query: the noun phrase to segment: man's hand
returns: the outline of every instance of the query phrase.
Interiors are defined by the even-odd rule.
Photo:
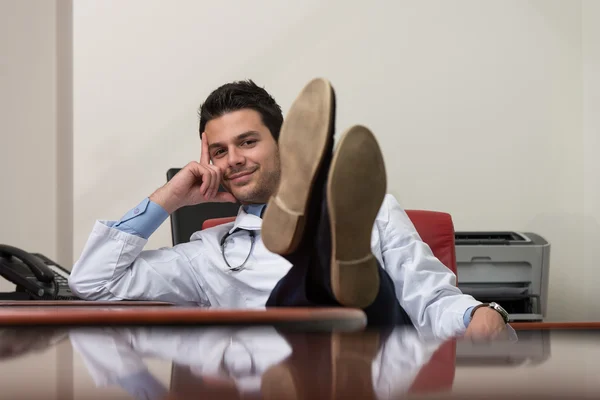
[[[465,337],[472,339],[505,339],[508,335],[508,330],[505,322],[501,315],[498,312],[491,308],[485,307],[480,307],[475,312],[469,324],[465,334]]]
[[[183,168],[165,185],[154,192],[149,199],[164,208],[169,214],[184,206],[194,205],[206,202],[236,202],[235,198],[232,194],[225,192],[218,192],[219,186],[221,182],[222,174],[221,170],[210,163],[210,157],[205,132],[202,135],[202,150],[200,162],[193,161],[189,163]]]

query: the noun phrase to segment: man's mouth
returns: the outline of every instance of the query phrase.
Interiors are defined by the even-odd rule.
[[[249,171],[245,171],[230,175],[231,176],[227,177],[227,180],[234,181],[238,179],[249,175],[256,171],[255,170],[251,170]]]

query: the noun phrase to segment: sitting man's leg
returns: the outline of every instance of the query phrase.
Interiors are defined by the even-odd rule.
[[[350,128],[342,137],[334,155],[333,150],[333,139],[335,116],[335,94],[330,84],[323,80],[314,80],[305,87],[292,106],[284,122],[279,139],[281,166],[281,182],[277,192],[270,200],[263,217],[262,240],[269,250],[285,257],[294,265],[271,293],[267,306],[346,306],[364,309],[369,325],[392,324],[413,325],[397,300],[393,283],[371,252],[370,242],[373,225],[386,192],[386,174],[382,155],[375,139],[369,130],[359,126]]]

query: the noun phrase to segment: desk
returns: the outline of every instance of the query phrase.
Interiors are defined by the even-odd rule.
[[[480,363],[457,365],[452,394],[443,398],[476,398],[475,394],[487,393],[490,399],[510,398],[553,399],[557,398],[588,399],[600,397],[600,380],[597,375],[600,370],[600,323],[556,323],[514,324],[522,343],[511,345],[469,345],[473,353],[480,351]],[[504,360],[498,355],[504,355]]]
[[[515,363],[515,345],[504,342],[480,344],[458,341],[457,346],[468,346],[481,362],[455,368],[454,359],[438,357],[452,342],[426,341],[409,331],[398,328],[392,332],[363,331],[353,332],[326,332],[280,331],[267,326],[103,327],[3,328],[0,339],[0,381],[6,397],[40,397],[25,371],[35,370],[37,378],[47,372],[55,382],[51,386],[59,393],[70,393],[62,385],[71,387],[72,398],[136,398],[128,395],[142,391],[163,398],[175,395],[186,399],[188,395],[229,398],[238,392],[259,391],[263,398],[282,398],[294,391],[300,399],[323,398],[318,394],[335,393],[334,398],[415,397],[422,398],[479,398],[484,394],[494,394],[495,398],[530,398],[551,394],[556,398],[593,397],[600,394],[600,383],[595,373],[600,369],[600,331],[580,323],[553,327],[549,324],[538,325],[538,331],[528,324],[514,327],[520,332],[522,349],[539,347],[539,358],[533,362],[527,356]],[[269,314],[272,319],[307,316],[305,309],[291,314]],[[57,369],[44,361],[57,359],[72,362]],[[246,319],[257,314],[249,313]],[[178,310],[184,314],[190,310]]]
[[[519,330],[524,334],[519,345],[524,348],[540,345],[540,358],[515,360],[515,344],[506,342],[476,343],[457,341],[457,346],[469,346],[481,363],[456,367],[453,358],[438,357],[455,341],[423,340],[411,330],[340,332],[304,332],[300,330],[280,330],[267,326],[139,327],[55,327],[49,328],[5,328],[0,331],[0,383],[5,398],[118,399],[151,398],[155,399],[220,398],[310,399],[329,398],[506,398],[510,399],[565,398],[597,398],[600,394],[600,381],[597,377],[600,365],[600,330],[567,330],[563,329]],[[32,384],[31,371],[42,386]]]

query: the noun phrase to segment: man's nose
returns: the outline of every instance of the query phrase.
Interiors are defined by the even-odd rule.
[[[228,162],[230,166],[237,166],[242,165],[245,163],[245,159],[241,153],[235,149],[230,149],[228,152]]]

